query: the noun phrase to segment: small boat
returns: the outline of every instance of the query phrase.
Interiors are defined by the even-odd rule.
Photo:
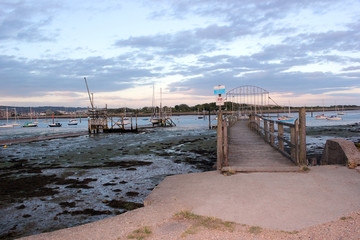
[[[149,120],[152,124],[158,124],[160,120],[159,119],[158,117],[154,117]]]
[[[38,127],[38,125],[34,123],[30,122],[25,123],[22,127]]]
[[[53,123],[48,125],[50,127],[61,127],[62,125],[63,124],[56,122],[55,124],[54,119],[54,114],[52,114],[52,119]]]
[[[50,127],[61,127],[62,125],[63,124],[56,122],[58,123],[54,123],[47,125]]]
[[[315,116],[315,119],[320,120],[329,118],[327,117],[323,114]]]
[[[75,119],[70,119],[68,125],[78,125],[78,121]]]
[[[328,120],[342,120],[342,118],[335,115],[332,115],[332,116],[325,118]]]
[[[286,116],[280,118],[276,119],[279,121],[294,121],[294,118],[290,118]]]
[[[13,124],[2,124],[4,125],[0,125],[0,128],[9,128],[13,127]]]
[[[8,123],[0,125],[1,128],[10,128],[14,126],[13,124],[9,124],[8,121],[8,108],[6,108],[6,112],[7,122]]]

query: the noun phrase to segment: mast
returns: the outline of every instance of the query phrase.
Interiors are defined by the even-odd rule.
[[[92,109],[94,109],[93,100],[91,97],[88,85],[86,77],[84,77],[84,78],[86,85],[89,97],[90,102],[92,107]]]
[[[160,103],[159,116],[160,114],[159,118],[162,119],[162,88],[160,88]]]

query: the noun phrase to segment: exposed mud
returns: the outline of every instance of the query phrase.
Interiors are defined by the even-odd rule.
[[[160,131],[141,134],[104,134],[85,136],[68,139],[58,139],[29,143],[23,143],[7,147],[6,151],[1,150],[0,155],[0,239],[10,239],[87,223],[135,209],[143,206],[142,202],[155,186],[167,176],[175,174],[212,170],[216,159],[216,140],[214,131],[193,132],[189,131]]]

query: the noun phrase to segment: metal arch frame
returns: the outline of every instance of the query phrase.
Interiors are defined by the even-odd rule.
[[[255,93],[257,94],[268,94],[270,93],[266,90],[260,87],[255,86],[251,85],[246,85],[238,87],[232,89],[226,93],[226,97],[230,94],[232,94],[232,92],[238,89],[242,89],[246,88],[249,89],[247,88],[254,89],[259,89],[263,92]],[[234,94],[232,95],[236,95],[238,94]]]
[[[265,105],[269,106],[269,92],[263,88],[251,85],[246,85],[238,87],[232,89],[226,93],[226,101],[231,101],[232,105],[232,111],[234,111],[234,103],[236,103],[238,108],[242,108],[237,110],[243,113],[248,110],[244,110],[246,107],[246,109],[250,108],[250,111],[253,112],[257,113],[257,109],[258,110],[262,111]]]

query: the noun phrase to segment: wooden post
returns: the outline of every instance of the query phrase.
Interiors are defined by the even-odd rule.
[[[137,113],[136,116],[136,131],[138,128],[138,122]]]
[[[122,129],[124,130],[125,129],[124,120],[124,116],[121,117],[122,121]]]
[[[211,122],[211,112],[209,108],[209,129],[212,129]]]
[[[274,129],[274,121],[270,121],[270,127],[269,125],[270,133],[270,141],[271,145],[274,145],[275,144]]]
[[[284,151],[284,143],[282,139],[284,135],[284,129],[282,124],[280,124],[282,123],[278,124],[278,143],[280,151]]]
[[[223,121],[224,131],[223,129],[224,145],[224,166],[228,166],[228,138],[227,125],[227,121],[225,121],[227,120]]]
[[[299,111],[299,164],[302,165],[307,165],[306,152],[306,110],[303,106]]]
[[[294,160],[295,164],[298,164],[296,156],[296,147],[297,149],[296,140],[296,132],[295,125],[294,127],[290,127],[290,140],[293,145],[295,146],[293,147],[291,147],[291,158]]]
[[[131,114],[131,130],[133,130],[133,116]]]
[[[217,170],[221,170],[222,166],[223,150],[223,140],[222,123],[222,114],[220,110],[218,114],[217,129]]]
[[[259,117],[255,115],[256,123],[256,128],[257,132],[260,132],[260,118]]]
[[[264,119],[264,133],[265,141],[268,142],[269,141],[268,132],[268,120]]]

